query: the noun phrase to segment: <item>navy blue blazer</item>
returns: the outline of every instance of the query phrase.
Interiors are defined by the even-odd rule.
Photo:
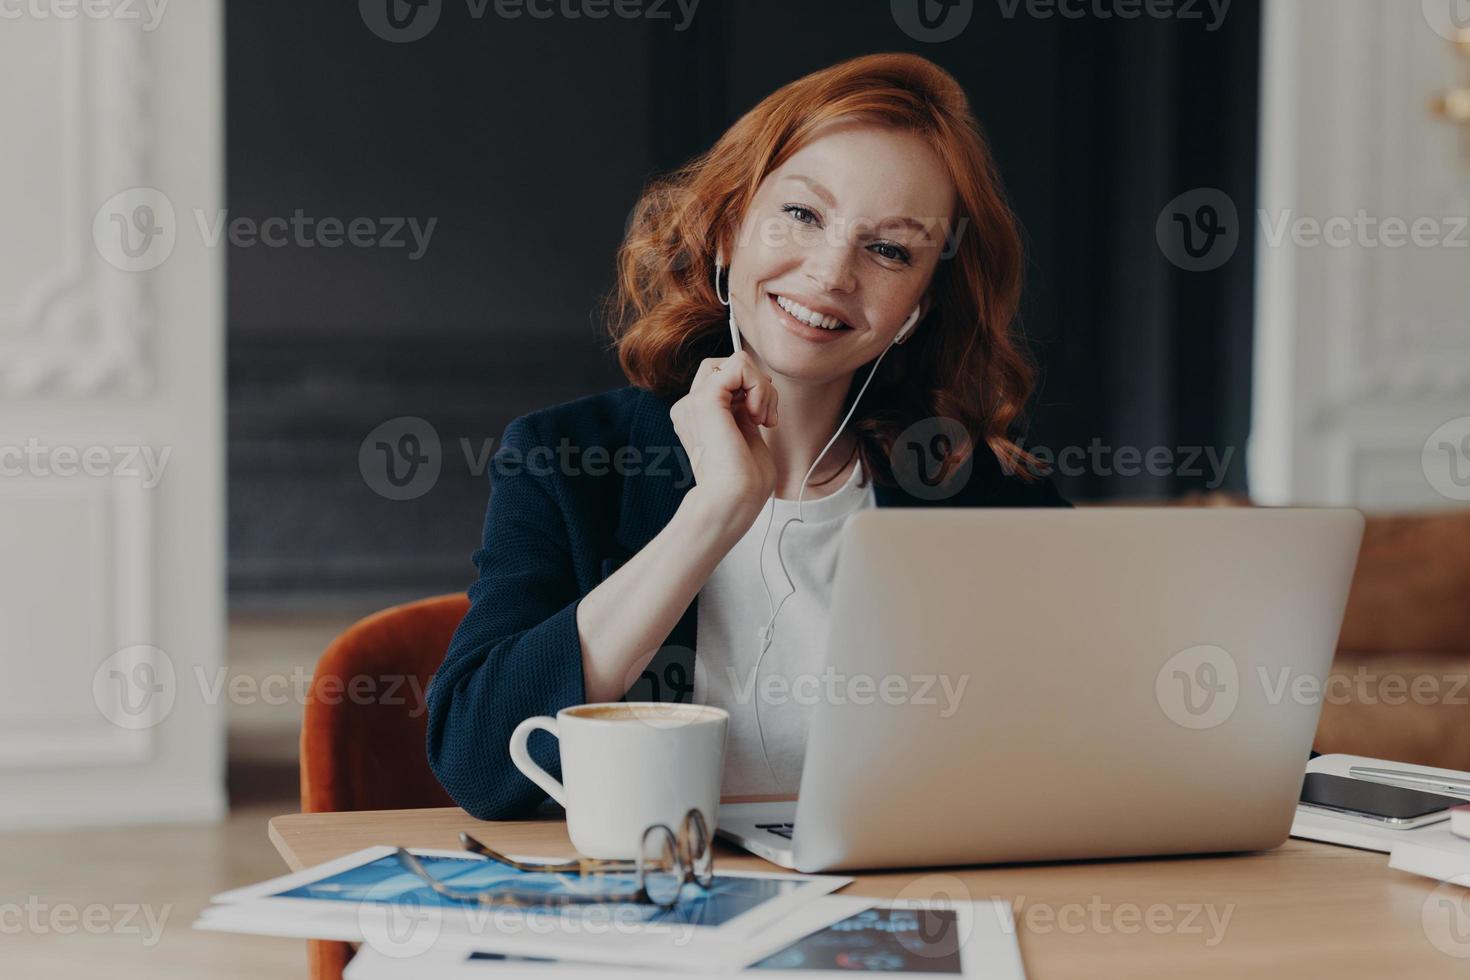
[[[480,547],[473,556],[479,575],[467,591],[471,604],[428,691],[427,754],[434,773],[451,797],[477,819],[508,819],[527,815],[546,799],[544,793],[516,770],[507,753],[511,732],[523,719],[585,702],[576,610],[580,600],[664,528],[695,480],[669,415],[670,403],[648,392],[627,387],[532,413],[511,421],[489,466],[492,488]],[[931,502],[895,486],[874,485],[876,506],[1069,506],[1045,476],[1029,483],[1003,472],[993,455],[981,447],[965,484],[951,496]],[[697,601],[691,603],[642,677],[626,695],[628,700],[688,700],[692,687]],[[543,733],[531,739],[531,755],[547,772],[561,778],[554,740]]]

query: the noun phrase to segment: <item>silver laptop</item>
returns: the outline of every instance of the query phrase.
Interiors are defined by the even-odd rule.
[[[1288,834],[1319,715],[1322,686],[1329,671],[1362,534],[1363,515],[1352,509],[1087,508],[870,510],[854,515],[846,532],[835,581],[827,661],[833,678],[812,711],[797,802],[725,804],[719,810],[718,834],[777,864],[803,871],[970,864],[1254,850],[1278,846]]]

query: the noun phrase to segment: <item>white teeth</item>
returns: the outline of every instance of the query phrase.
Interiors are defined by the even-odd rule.
[[[779,306],[795,318],[811,326],[829,330],[836,329],[841,326],[841,322],[838,318],[821,314],[783,296],[777,296],[776,301]]]

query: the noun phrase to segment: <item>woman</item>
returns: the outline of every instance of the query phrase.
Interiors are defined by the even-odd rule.
[[[495,820],[524,815],[545,798],[508,760],[507,739],[520,720],[575,704],[623,699],[657,654],[667,670],[648,675],[654,683],[693,678],[693,699],[731,710],[724,794],[792,794],[798,785],[809,702],[777,694],[822,671],[826,613],[841,528],[851,513],[868,506],[1067,506],[1009,435],[1032,389],[1033,372],[1012,332],[1023,272],[1020,239],[989,154],[962,90],[948,73],[917,55],[876,55],[845,62],[782,87],[744,116],[708,152],[646,192],[621,252],[612,333],[631,387],[533,413],[511,422],[492,464],[493,487],[469,610],[429,691],[428,754],[440,782],[472,815]],[[554,776],[560,772],[549,738],[531,753]]]

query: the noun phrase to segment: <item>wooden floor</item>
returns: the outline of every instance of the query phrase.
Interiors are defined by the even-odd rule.
[[[299,732],[300,705],[257,705],[230,708],[229,722],[231,815],[224,823],[0,833],[0,976],[8,980],[93,980],[98,977],[158,980],[296,980],[307,976],[303,941],[195,932],[190,925],[214,893],[286,872],[266,833],[268,818],[298,809],[296,740]],[[344,614],[282,618],[255,616],[232,619],[229,635],[229,669],[257,676],[303,666],[309,671],[328,641],[356,616]]]

